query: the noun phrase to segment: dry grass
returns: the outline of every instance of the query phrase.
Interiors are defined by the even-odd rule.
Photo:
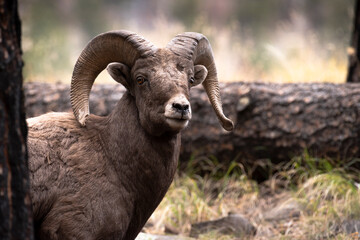
[[[147,228],[148,232],[160,234],[171,232],[188,236],[192,223],[214,219],[225,216],[230,212],[240,213],[247,217],[257,228],[257,235],[251,239],[257,240],[268,239],[354,239],[359,239],[357,233],[347,234],[341,231],[341,225],[345,220],[360,219],[360,191],[357,182],[359,178],[354,170],[346,166],[340,167],[338,162],[327,159],[316,159],[309,157],[305,152],[304,156],[292,159],[291,164],[274,166],[275,173],[271,179],[263,183],[258,184],[247,177],[245,172],[237,171],[242,168],[239,164],[228,173],[221,174],[214,172],[200,178],[194,171],[186,174],[177,175],[169,191],[160,205],[151,218],[152,225]],[[284,206],[288,204],[298,204],[301,213],[298,217],[275,221],[270,220],[265,217],[265,213],[280,205]],[[211,232],[206,234],[200,235],[200,239],[235,239],[235,236],[222,235],[215,232]]]

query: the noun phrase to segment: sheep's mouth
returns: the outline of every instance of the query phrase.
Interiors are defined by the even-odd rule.
[[[189,121],[189,119],[188,117],[184,118],[185,117],[180,118],[176,118],[166,117],[166,121],[171,128],[175,130],[180,130],[186,127]]]
[[[168,125],[171,129],[173,131],[179,131],[186,127],[188,123],[191,118],[191,109],[190,104],[188,100],[184,94],[178,94],[169,99],[168,101],[165,105],[164,114],[165,120]]]

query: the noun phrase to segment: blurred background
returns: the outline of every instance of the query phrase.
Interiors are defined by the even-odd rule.
[[[19,5],[22,22],[23,33],[22,40],[25,64],[24,73],[25,81],[70,82],[73,67],[81,51],[89,40],[99,33],[116,29],[126,29],[136,32],[159,46],[163,46],[177,34],[186,31],[201,32],[209,38],[213,48],[220,81],[245,81],[284,82],[329,82],[340,83],[345,82],[347,67],[347,50],[351,35],[354,0],[194,0],[102,0],[20,0]],[[103,73],[97,83],[113,82],[110,77]]]

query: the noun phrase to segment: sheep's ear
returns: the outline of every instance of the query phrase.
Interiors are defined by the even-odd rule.
[[[111,63],[107,66],[107,70],[113,79],[121,84],[127,89],[131,92],[130,86],[131,88],[130,81],[130,71],[129,67],[124,64],[116,62],[112,63]]]
[[[194,82],[192,83],[191,84],[192,87],[198,85],[204,81],[207,76],[208,72],[206,68],[202,65],[195,65],[194,68]]]

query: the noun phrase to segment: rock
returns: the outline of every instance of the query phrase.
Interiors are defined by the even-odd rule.
[[[164,227],[165,227],[164,231],[166,234],[170,234],[177,235],[179,234],[179,230],[175,228],[174,227],[167,224],[166,223]]]
[[[145,233],[139,233],[135,240],[195,240],[192,238],[180,236],[174,236],[160,235],[156,235]]]
[[[199,234],[203,234],[212,231],[216,231],[223,234],[232,234],[237,237],[252,236],[256,234],[256,229],[243,215],[239,214],[230,214],[226,217],[215,220],[197,223],[191,225],[190,237],[198,237]]]
[[[341,225],[339,231],[343,233],[350,234],[357,234],[357,237],[360,237],[360,220],[345,220]]]
[[[302,210],[301,211],[301,206],[295,199],[291,199],[289,200],[284,202],[280,204],[274,208],[264,214],[264,219],[268,221],[278,221],[290,219],[299,218]]]

